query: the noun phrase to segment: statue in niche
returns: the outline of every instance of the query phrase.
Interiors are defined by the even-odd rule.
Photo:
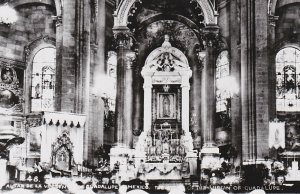
[[[169,95],[164,95],[163,98],[163,117],[170,117],[170,111],[171,113],[170,108],[170,100],[168,96]]]
[[[63,161],[61,162],[66,162],[66,158],[65,153],[61,153],[58,158],[58,161],[60,162]]]
[[[170,42],[169,43],[170,38],[168,34],[164,36],[165,39],[162,45],[162,47],[160,47],[159,54],[155,56],[152,60],[153,61],[149,61],[150,66],[149,67],[150,69],[154,68],[157,70],[155,71],[171,72],[175,71],[176,68],[183,69],[189,68],[187,62],[188,61],[184,62],[184,54],[179,51],[174,47],[173,48]]]
[[[170,152],[170,147],[169,143],[170,144],[168,135],[167,131],[162,131],[161,137],[162,141],[162,150],[163,154],[169,154]]]
[[[155,145],[151,145],[150,147],[149,154],[150,157],[149,158],[150,161],[155,161],[156,159],[156,146]]]
[[[3,82],[7,84],[11,84],[12,83],[14,78],[13,74],[13,70],[10,68],[6,68],[2,70],[1,74],[1,78]]]
[[[68,151],[64,146],[62,147],[57,151],[56,156],[56,163],[55,165],[57,170],[61,170],[68,171],[69,169],[69,155],[68,157],[69,153]]]
[[[170,40],[170,36],[166,34],[164,37],[164,39],[165,39],[163,44],[162,45],[163,48],[170,48],[171,47],[171,43],[169,42]]]
[[[36,99],[40,98],[40,92],[41,94],[40,89],[40,83],[38,83],[35,87],[35,97]]]
[[[169,147],[169,143],[167,139],[165,137],[163,144],[162,145],[163,153],[165,154],[169,154],[170,148]]]
[[[170,153],[172,156],[176,155],[176,145],[173,144],[172,146],[171,144]]]
[[[156,147],[156,153],[158,156],[162,154],[162,146],[161,148],[162,144],[161,146],[161,140],[157,139],[159,140],[156,140],[156,145],[157,149]]]

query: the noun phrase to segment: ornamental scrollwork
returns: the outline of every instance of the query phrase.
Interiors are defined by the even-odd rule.
[[[197,52],[205,50],[208,48],[212,48],[216,50],[224,50],[226,47],[226,45],[221,36],[219,32],[219,27],[215,25],[210,25],[212,26],[208,26],[201,32],[199,40],[200,44]]]
[[[37,115],[31,116],[26,116],[25,120],[23,122],[25,130],[27,131],[31,128],[38,127],[42,125],[43,123],[43,119],[41,114]]]
[[[42,125],[42,118],[26,118],[25,123],[26,128],[28,128],[37,127]]]
[[[142,132],[142,129],[136,128],[132,130],[132,134],[135,136],[140,136]]]
[[[114,30],[114,39],[116,47],[120,48],[121,47],[126,49],[130,49],[134,44],[134,38],[132,34],[129,30]]]
[[[136,53],[134,52],[129,52],[125,54],[126,60],[126,69],[132,69],[133,66],[136,60]]]
[[[24,74],[24,70],[25,66],[23,62],[11,60],[11,59],[4,58],[0,58],[0,112],[4,113],[5,114],[9,114],[15,112],[22,112],[23,108],[24,97],[23,94],[23,81],[22,81]]]

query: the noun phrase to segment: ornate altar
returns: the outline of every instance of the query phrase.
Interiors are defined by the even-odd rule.
[[[139,136],[133,150],[126,147],[119,146],[111,149],[110,156],[110,166],[119,166],[116,169],[117,173],[115,182],[118,183],[132,179],[132,177],[148,180],[169,180],[178,181],[197,173],[197,153],[193,148],[193,141],[191,133],[189,129],[189,101],[190,97],[189,94],[190,86],[189,79],[193,76],[186,57],[179,49],[172,46],[169,40],[169,36],[165,34],[165,40],[162,46],[152,51],[147,58],[141,73],[144,79],[144,108],[143,131]],[[131,169],[132,167],[131,162],[134,161],[135,169]]]
[[[189,80],[192,74],[186,56],[178,49],[172,46],[169,40],[169,36],[165,34],[165,40],[162,46],[152,51],[148,57],[142,70],[142,75],[144,79],[144,129],[138,140],[135,150],[136,152],[135,158],[145,161],[145,169],[151,169],[145,176],[146,179],[155,179],[155,173],[165,174],[159,179],[182,179],[188,171],[189,175],[196,174],[196,160],[197,156],[193,149],[193,141],[189,127],[189,93],[190,85]],[[138,161],[136,166],[139,166]]]
[[[41,162],[46,163],[53,167],[53,170],[66,172],[74,174],[77,174],[77,167],[78,165],[82,166],[83,160],[83,134],[86,116],[72,113],[52,112],[45,112],[43,117],[44,121],[41,132],[42,139],[41,146]]]
[[[74,165],[73,156],[73,145],[67,133],[63,133],[62,135],[57,138],[57,142],[53,143],[52,154],[52,164],[56,170],[68,171],[71,170],[73,163]]]

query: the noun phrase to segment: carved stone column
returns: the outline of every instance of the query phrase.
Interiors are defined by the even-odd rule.
[[[240,9],[236,0],[230,2],[230,35],[231,33],[230,42],[230,76],[234,78],[238,87],[237,93],[231,96],[231,139],[232,145],[235,150],[237,154],[233,160],[235,166],[241,166],[242,158],[242,142],[241,121],[242,117],[241,116],[241,95],[240,91],[241,69],[241,62],[240,55],[241,57],[240,46],[240,21],[239,16],[240,18],[239,9]]]
[[[269,114],[270,120],[272,120],[276,118],[276,53],[274,52],[275,42],[275,33],[276,23],[278,20],[279,16],[269,15],[269,19],[268,32],[268,44],[269,68]],[[270,159],[271,158],[277,158],[278,156],[277,149],[276,152],[269,152]]]
[[[89,82],[90,86],[89,103],[89,115],[88,122],[89,130],[85,132],[85,141],[88,146],[85,147],[85,158],[88,159],[94,158],[94,150],[103,145],[104,139],[104,113],[105,107],[103,98],[102,88],[102,84],[99,84],[106,75],[106,59],[105,55],[106,51],[105,46],[106,38],[105,34],[106,8],[105,0],[93,0],[89,2],[92,4],[91,12],[90,41],[90,78],[91,78]],[[93,159],[93,164],[97,164],[97,160]]]
[[[241,1],[241,90],[242,122],[242,133],[243,151],[242,160],[253,161],[256,159],[255,134],[256,129],[255,118],[255,96],[254,79],[255,81],[254,68],[255,60],[253,56],[255,56],[254,42],[255,42],[254,28],[255,18],[251,14],[254,8],[250,0]],[[251,5],[248,8],[248,4]]]
[[[61,100],[62,82],[62,59],[63,37],[62,17],[63,16],[56,16],[56,67],[55,92],[54,101],[55,111],[60,111],[61,109]]]
[[[269,105],[270,113],[270,118],[271,120],[275,118],[276,116],[276,53],[272,51],[274,51],[275,37],[275,33],[276,23],[278,20],[279,16],[269,15],[269,19],[268,32],[268,42],[269,68],[269,89],[270,95],[269,99],[270,107]]]
[[[120,162],[122,166],[127,164],[127,156],[132,156],[133,152],[132,147],[133,138],[132,133],[133,113],[132,109],[133,95],[132,88],[133,82],[132,71],[132,67],[135,61],[135,53],[129,49],[132,47],[132,36],[128,29],[114,29],[114,33],[115,39],[118,45],[117,48],[117,83],[116,106],[116,123],[115,136],[114,138],[115,142],[115,146],[111,148],[110,153],[110,165],[113,166],[116,162]],[[121,178],[121,180],[126,178],[124,174]]]
[[[133,139],[133,134],[132,130],[133,130],[132,126],[133,120],[133,69],[132,69],[135,62],[136,56],[135,52],[131,51],[127,51],[125,55],[125,60],[126,64],[125,71],[125,98],[123,103],[125,103],[124,109],[125,123],[124,122],[125,127],[124,142],[126,146],[132,147]]]
[[[193,66],[192,67],[193,74],[192,78],[192,82],[190,94],[191,98],[190,107],[190,130],[194,132],[195,138],[202,136],[200,129],[201,129],[201,96],[202,98],[201,89],[201,78],[202,70],[203,66],[202,61],[199,57],[200,50],[196,47],[191,51],[190,57],[192,61]],[[198,144],[197,149],[199,149],[200,148]]]
[[[130,49],[132,45],[132,40],[130,32],[126,28],[125,30],[115,30],[114,33],[118,45],[117,52],[117,85],[116,108],[116,123],[115,140],[117,145],[129,148],[132,146],[132,86],[132,64],[135,59],[135,54]]]
[[[219,152],[219,148],[215,144],[214,140],[215,130],[215,115],[216,109],[215,86],[215,47],[217,46],[218,40],[217,38],[218,30],[217,26],[206,27],[206,32],[203,39],[203,49],[205,49],[205,52],[203,51],[198,54],[200,60],[203,65],[202,76],[202,86],[201,111],[201,117],[202,131],[204,144],[201,150],[201,155],[202,161],[201,166],[202,176],[204,173],[204,169],[210,169],[220,167]]]
[[[217,27],[214,27],[206,29],[205,42],[204,46],[206,46],[206,52],[199,53],[200,58],[202,58],[203,67],[202,74],[202,101],[201,105],[202,119],[202,128],[203,132],[204,148],[213,148],[214,152],[219,152],[218,148],[214,144],[215,119],[216,100],[215,99],[215,64],[214,47],[216,43],[216,39]],[[206,152],[204,149],[202,152]]]
[[[76,80],[80,78],[76,78],[76,64],[77,64],[76,60],[77,49],[76,51],[78,32],[75,23],[78,22],[79,16],[77,4],[71,0],[64,0],[63,5],[64,11],[62,17],[62,26],[58,29],[61,36],[58,41],[59,46],[59,50],[56,51],[59,53],[59,57],[56,62],[61,62],[58,67],[56,76],[58,80],[57,79],[56,93],[60,98],[54,99],[57,101],[56,106],[56,110],[66,112],[76,112],[76,95],[78,91],[76,87]]]

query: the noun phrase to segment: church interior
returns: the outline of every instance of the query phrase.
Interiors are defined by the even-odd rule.
[[[202,192],[204,187],[219,186],[238,192],[253,190],[259,186],[270,186],[276,193],[300,187],[300,0],[5,0],[0,0],[0,175],[0,187],[10,184],[34,182],[42,185],[59,177],[75,180],[91,177],[97,180],[95,184],[104,186],[98,191],[107,192],[127,183],[143,188],[149,192],[155,188],[162,191],[175,185],[183,185],[187,193],[194,189]]]

